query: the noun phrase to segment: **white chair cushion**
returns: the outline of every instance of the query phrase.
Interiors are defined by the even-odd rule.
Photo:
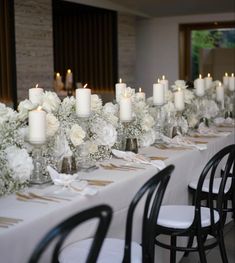
[[[214,194],[218,194],[221,181],[222,178],[215,178],[214,181],[213,188],[213,192]],[[204,182],[202,189],[203,192],[209,192],[209,181],[207,178]],[[227,180],[225,187],[224,193],[227,193],[229,190],[231,186],[231,177],[228,177]],[[196,190],[197,188],[198,181],[194,181],[189,184],[189,187]]]
[[[93,239],[85,239],[87,240],[82,240],[69,245],[62,250],[60,254],[59,261],[61,263],[77,263],[77,262],[81,263],[85,262]],[[97,263],[121,263],[123,258],[124,252],[124,240],[108,238],[106,238],[103,243],[98,259]],[[142,249],[140,245],[136,242],[132,242],[131,247],[131,263],[142,263]]]
[[[179,229],[186,229],[190,227],[193,222],[194,218],[195,207],[193,206],[181,205],[172,205],[166,206],[168,205],[164,206],[161,206],[157,222],[158,225],[170,228]],[[202,227],[205,227],[210,225],[210,212],[209,208],[203,207],[201,209]],[[214,211],[214,214],[215,222],[218,222],[219,219],[219,215],[217,211]]]

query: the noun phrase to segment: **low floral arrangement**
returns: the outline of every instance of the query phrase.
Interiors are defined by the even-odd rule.
[[[78,162],[82,155],[91,161],[103,160],[110,157],[112,148],[120,149],[123,137],[128,138],[137,138],[139,147],[146,147],[152,145],[155,141],[155,110],[153,106],[153,99],[149,98],[145,101],[138,98],[134,93],[132,89],[127,90],[132,99],[133,111],[132,121],[128,125],[120,122],[119,115],[119,105],[109,102],[103,105],[101,99],[96,95],[91,95],[91,116],[85,119],[77,117],[76,110],[76,99],[73,97],[66,97],[61,101],[56,93],[48,91],[43,93],[41,108],[46,111],[47,140],[43,147],[42,154],[45,160],[45,164],[57,168],[64,157],[74,156]],[[29,99],[19,102],[18,111],[15,111],[1,103],[0,104],[0,196],[8,194],[27,186],[34,167],[33,162],[33,147],[28,141],[28,112],[38,107],[38,105],[32,103]],[[168,91],[165,98],[166,103],[162,108],[165,127],[174,125],[175,118],[174,91],[180,88],[184,91],[185,110],[182,113],[183,119],[182,128],[186,134],[188,128],[194,128],[202,116],[211,119],[218,115],[219,109],[214,99],[214,90],[207,90],[207,96],[203,99],[196,97],[193,90],[189,90],[183,81],[176,81],[171,90]]]

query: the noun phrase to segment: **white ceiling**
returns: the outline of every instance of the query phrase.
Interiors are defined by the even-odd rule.
[[[231,12],[235,12],[235,0],[109,0],[109,1],[123,6],[129,9],[134,10],[147,16],[155,17],[170,16],[180,15],[199,14],[218,13]],[[234,18],[235,20],[235,13]]]
[[[235,12],[235,4],[235,0],[66,0],[99,7],[105,8],[118,11],[122,11],[131,13],[142,16],[151,17],[174,16],[183,15],[200,14],[223,13],[231,12]],[[235,19],[235,13],[234,14],[234,21]]]

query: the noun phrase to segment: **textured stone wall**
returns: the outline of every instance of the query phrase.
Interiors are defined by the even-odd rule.
[[[53,39],[52,22],[52,7],[51,0],[15,0],[15,30],[16,52],[17,80],[17,87],[18,101],[28,98],[28,89],[35,85],[37,82],[42,87],[48,90],[52,88],[53,74],[53,44],[52,37]]]
[[[28,89],[32,87],[37,83],[46,90],[52,89],[53,75],[54,71],[53,60],[53,39],[52,16],[52,7],[51,0],[15,0],[15,29],[17,76],[17,89],[18,101],[28,98]],[[126,82],[128,86],[135,87],[135,78],[136,46],[136,17],[132,15],[120,13],[118,15],[118,76]]]
[[[133,88],[137,88],[136,85],[135,75],[136,71],[136,16],[132,15],[119,13],[118,16],[118,74],[119,78],[122,78],[125,83],[129,86]]]

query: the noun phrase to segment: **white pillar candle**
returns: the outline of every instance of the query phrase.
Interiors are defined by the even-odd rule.
[[[177,90],[174,94],[174,101],[175,107],[177,111],[181,111],[184,110],[185,105],[184,102],[184,94],[183,92],[179,87],[178,92]]]
[[[32,143],[37,144],[41,144],[45,143],[46,139],[46,113],[47,112],[43,111],[39,106],[38,109],[30,111],[29,114],[28,118],[29,128],[29,141]]]
[[[210,88],[212,84],[212,80],[213,82],[211,75],[210,77],[210,73],[208,73],[207,77],[204,78],[205,84],[205,88],[206,90]]]
[[[121,77],[119,80],[119,83],[116,83],[115,88],[115,94],[116,102],[119,103],[120,101],[120,99],[123,93],[124,95],[125,91],[125,90],[127,86],[126,87],[126,83],[123,83]]]
[[[223,77],[223,84],[225,89],[229,87],[229,77],[227,71]]]
[[[91,112],[91,89],[86,88],[87,84],[82,88],[76,89],[76,110],[77,116],[82,117],[89,117]]]
[[[56,77],[55,80],[57,85],[60,86],[62,82],[62,78],[60,74],[61,73],[56,73]]]
[[[43,91],[43,89],[38,87],[38,84],[36,84],[35,88],[33,88],[29,89],[29,100],[34,104],[36,104],[41,105],[42,101]]]
[[[203,96],[204,96],[205,92],[205,88],[204,79],[203,81],[202,77],[200,73],[198,80],[197,78],[194,82],[194,86],[196,95],[200,97]]]
[[[216,100],[220,102],[223,102],[224,100],[224,87],[219,81],[219,85],[216,86]]]
[[[165,91],[165,95],[168,91],[169,87],[169,82],[166,78],[165,80],[165,75],[163,75],[161,80],[160,81],[161,84],[163,84]]]
[[[146,97],[146,94],[141,90],[143,89],[139,88],[139,92],[136,93],[136,97],[137,99],[145,101]]]
[[[233,72],[229,78],[229,89],[230,91],[234,91],[235,89],[235,79],[234,74]]]
[[[128,122],[132,120],[132,106],[131,97],[128,97],[126,93],[125,92],[124,96],[121,96],[120,101],[120,120],[123,122]]]
[[[160,84],[158,79],[158,83],[154,83],[153,86],[153,101],[154,105],[163,105],[165,102],[165,88],[161,82]]]
[[[66,75],[66,87],[69,87],[67,86],[72,85],[73,81],[73,75],[70,69],[68,69]]]

